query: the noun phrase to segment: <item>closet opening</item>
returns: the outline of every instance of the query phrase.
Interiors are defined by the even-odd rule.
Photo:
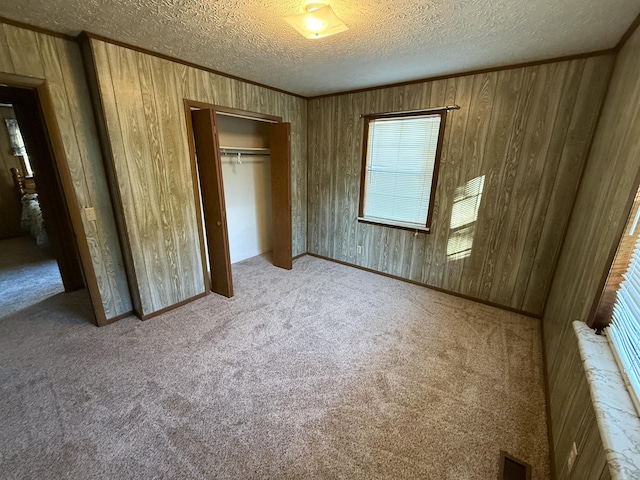
[[[273,265],[285,269],[292,269],[290,154],[290,124],[282,122],[281,118],[185,100],[190,140],[195,195],[200,217],[203,270],[210,290],[228,297],[233,297],[232,264],[252,257],[270,252]]]

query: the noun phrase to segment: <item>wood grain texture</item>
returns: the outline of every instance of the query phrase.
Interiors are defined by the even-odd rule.
[[[291,166],[290,156],[291,142],[291,124],[287,123],[270,124],[270,148],[272,207],[272,260],[274,265],[288,270],[292,270],[292,246],[291,242],[292,234],[291,205],[291,182],[290,178]]]
[[[293,255],[307,252],[306,176],[307,104],[303,99],[225,77],[91,38],[90,43],[95,63],[99,90],[112,157],[118,201],[121,205],[124,225],[130,249],[131,267],[139,297],[133,301],[139,306],[139,314],[146,316],[202,293],[205,288],[199,228],[200,215],[195,196],[184,107],[185,99],[281,117],[283,121],[291,123],[291,170]]]
[[[554,418],[552,423],[555,451],[556,470],[558,479],[589,480],[599,479],[604,471],[608,471],[605,453],[600,436],[586,378],[577,345],[577,340],[571,331],[572,337],[567,339],[562,354],[564,368],[552,376],[549,383],[551,408],[562,406],[556,410],[562,414]],[[574,441],[578,451],[578,455],[571,471],[567,462]]]
[[[224,195],[223,178],[215,113],[211,108],[191,112],[195,149],[202,195],[203,218],[205,225],[209,256],[211,279],[211,290],[227,297],[233,297],[233,287],[228,229],[226,204]]]
[[[11,168],[15,168],[24,173],[21,158],[14,155],[13,149],[10,140],[9,133],[6,127],[5,119],[15,119],[15,113],[11,107],[0,107],[0,239],[8,238],[17,236],[26,235],[21,226],[21,219],[22,205],[10,171]]]
[[[0,73],[15,74],[17,80],[32,77],[47,81],[43,87],[51,101],[52,120],[56,123],[48,128],[55,128],[59,134],[62,153],[68,170],[65,174],[70,179],[75,205],[68,205],[78,220],[75,225],[79,246],[87,251],[89,264],[85,264],[85,276],[91,276],[87,279],[97,318],[107,320],[131,311],[131,303],[115,224],[97,137],[90,100],[77,44],[63,39],[0,23]],[[92,206],[96,209],[97,222],[88,222],[83,215],[83,208]]]
[[[635,194],[640,175],[640,101],[640,31],[636,31],[618,55],[609,90],[576,198],[543,318],[548,374],[550,380],[551,410],[559,478],[582,478],[586,479],[609,478],[607,471],[599,471],[603,455],[580,454],[592,467],[588,473],[574,469],[571,475],[560,471],[567,451],[576,433],[582,429],[589,438],[595,438],[599,431],[591,419],[592,409],[588,392],[581,386],[585,381],[582,366],[576,356],[574,333],[570,322],[576,320],[586,321],[593,302],[600,294],[601,282],[608,269],[612,249],[616,248],[629,212],[629,198]]]
[[[612,55],[601,56],[452,78],[422,83],[310,100],[308,129],[309,251],[314,253],[387,273],[537,315],[542,313],[561,242],[595,125],[598,109],[603,100],[612,62]],[[432,234],[421,234],[357,222],[363,129],[361,114],[433,108],[455,103],[463,107],[448,114],[439,180],[435,198]],[[464,229],[451,227],[451,216],[458,191],[479,178],[484,178],[484,188],[476,219]],[[469,255],[455,255],[452,238],[464,237],[473,244]],[[362,255],[355,253],[358,245],[362,245]]]
[[[44,69],[42,63],[43,59],[38,48],[37,39],[45,36],[35,32],[6,24],[2,24],[5,38],[14,70],[15,74],[39,78],[45,78]]]
[[[0,22],[0,65],[2,65],[3,72],[13,74],[15,73],[15,69],[11,55],[11,51],[7,39],[5,32],[5,25]]]
[[[105,313],[104,322],[132,310],[114,219],[95,127],[79,49],[75,44],[59,38],[42,35],[38,40],[45,70],[48,74],[47,86],[52,97],[65,150],[65,155],[77,203],[80,207],[85,241],[92,260],[92,273],[98,283],[99,297],[93,299],[94,303],[100,302]],[[85,220],[83,208],[91,206],[96,213],[96,222]],[[57,55],[57,64],[44,61]]]

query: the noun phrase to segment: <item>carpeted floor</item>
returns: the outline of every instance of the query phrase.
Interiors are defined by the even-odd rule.
[[[261,256],[234,265],[235,298],[227,299],[213,294],[143,323],[132,317],[100,329],[89,324],[80,309],[53,302],[49,311],[36,306],[0,319],[0,471],[3,478],[137,479],[144,478],[297,479],[497,479],[500,449],[533,465],[533,480],[549,479],[539,321],[312,257],[296,259],[292,272],[274,268]]]
[[[36,244],[36,240],[29,236],[24,236],[0,240],[0,317],[7,315],[40,302],[52,296],[64,292],[62,281],[55,258],[47,251],[41,250]]]

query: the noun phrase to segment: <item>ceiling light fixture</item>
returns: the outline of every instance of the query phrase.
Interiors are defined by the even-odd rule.
[[[337,16],[333,11],[330,6],[322,4],[309,4],[306,8],[306,12],[301,14],[285,17],[284,20],[288,23],[307,39],[317,39],[342,32],[349,29]]]

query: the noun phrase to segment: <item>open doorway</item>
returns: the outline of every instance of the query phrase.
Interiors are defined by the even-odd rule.
[[[185,101],[187,119],[192,141],[191,145],[196,199],[201,206],[202,226],[201,234],[205,276],[210,280],[210,290],[228,297],[233,296],[231,264],[270,251],[273,265],[285,269],[292,269],[290,157],[290,124],[282,122],[280,118],[189,101]]]
[[[76,291],[86,286],[69,214],[40,104],[37,89],[6,86],[0,86],[0,109],[5,117],[2,121],[3,152],[0,176],[2,192],[0,196],[2,214],[1,225],[6,227],[0,239],[0,281],[10,286],[11,295],[4,295],[0,302],[0,316],[15,312],[59,293]]]

